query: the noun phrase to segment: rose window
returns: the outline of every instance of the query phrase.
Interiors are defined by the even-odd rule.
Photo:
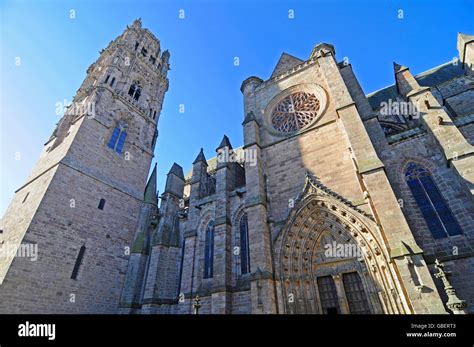
[[[317,116],[321,106],[319,99],[313,94],[305,92],[296,92],[286,97],[281,101],[277,105],[274,109],[271,116],[271,121],[274,128],[279,131],[285,133],[295,132],[303,128],[312,122]]]

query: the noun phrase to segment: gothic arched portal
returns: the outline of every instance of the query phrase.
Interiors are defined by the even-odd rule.
[[[327,314],[346,313],[403,313],[408,312],[401,297],[403,292],[395,270],[390,262],[384,242],[372,216],[355,207],[349,202],[328,189],[308,175],[304,189],[288,218],[287,222],[275,240],[275,266],[277,285],[278,304],[282,313],[323,313]]]

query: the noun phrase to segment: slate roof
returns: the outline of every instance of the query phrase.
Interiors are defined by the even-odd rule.
[[[460,62],[456,65],[452,64],[452,62],[449,62],[442,65],[433,68],[429,70],[419,74],[415,77],[418,82],[421,86],[425,86],[429,87],[438,85],[445,82],[457,77],[462,76],[464,73]]]
[[[460,61],[456,66],[451,61],[416,75],[415,78],[422,87],[432,87],[443,83],[460,76],[464,74]],[[395,100],[397,96],[397,88],[395,84],[374,92],[367,95],[368,101],[374,110],[380,107],[381,102],[391,99]]]

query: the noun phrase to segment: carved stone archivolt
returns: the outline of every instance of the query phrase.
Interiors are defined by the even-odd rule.
[[[322,313],[316,278],[324,276],[337,276],[344,273],[357,272],[360,276],[371,313],[405,313],[404,307],[400,302],[395,270],[390,262],[387,250],[372,216],[354,207],[351,203],[330,190],[308,173],[304,188],[289,215],[287,222],[275,240],[274,254],[277,285],[278,302],[283,312],[290,313]],[[343,303],[345,298],[338,298]]]

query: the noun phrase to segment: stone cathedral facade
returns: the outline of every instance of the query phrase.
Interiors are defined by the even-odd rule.
[[[1,245],[38,245],[38,261],[12,256],[0,259],[0,312],[23,312],[189,314],[194,312],[219,314],[274,313],[368,314],[373,313],[402,314],[474,312],[474,36],[458,34],[459,58],[414,76],[408,68],[394,63],[394,85],[366,95],[359,84],[350,64],[337,61],[334,46],[318,43],[305,61],[284,53],[269,78],[249,77],[243,83],[243,147],[233,148],[227,135],[217,142],[216,157],[207,159],[201,149],[187,174],[176,162],[169,170],[163,194],[157,195],[156,166],[147,180],[157,134],[157,124],[168,83],[169,53],[161,51],[159,41],[137,21],[103,51],[73,100],[78,104],[94,104],[93,115],[68,109],[44,149],[28,181],[17,192],[3,219]],[[439,276],[442,271],[442,262],[458,300]]]

